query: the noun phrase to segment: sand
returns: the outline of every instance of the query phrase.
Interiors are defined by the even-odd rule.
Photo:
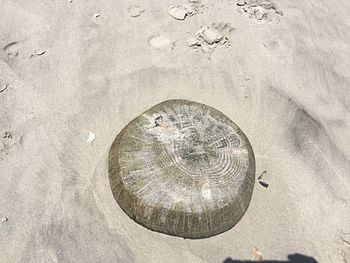
[[[49,1],[1,0],[0,5],[0,135],[0,218],[7,218],[0,221],[0,262],[223,262],[232,259],[251,259],[254,246],[261,252],[263,259],[286,260],[288,255],[299,253],[323,262],[350,262],[350,174],[350,70],[349,0],[274,1],[283,15],[275,13],[267,17],[260,13],[252,17],[232,0],[196,2],[196,14],[177,20],[167,14],[168,7],[183,3],[168,1],[106,1],[56,0]],[[107,160],[109,148],[116,135],[130,120],[157,103],[172,98],[189,99],[212,106],[234,120],[248,136],[256,155],[257,177],[265,170],[263,181],[270,185],[266,188],[256,181],[252,200],[246,214],[234,228],[215,237],[198,240],[183,239],[153,232],[133,222],[121,209],[113,198],[108,179]],[[186,43],[201,27],[219,23],[232,26],[227,43],[206,49],[189,47]],[[151,36],[161,36],[170,40],[172,48],[156,49],[148,43]],[[129,9],[133,4],[142,7],[140,15],[131,17]],[[91,131],[96,137],[89,140]]]

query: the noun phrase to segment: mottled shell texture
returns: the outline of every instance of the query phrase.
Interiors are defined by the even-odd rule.
[[[152,230],[176,236],[187,238],[201,238],[213,236],[228,230],[236,225],[247,209],[253,192],[255,172],[255,162],[252,148],[247,138],[237,125],[219,111],[206,105],[186,100],[169,100],[156,105],[133,120],[120,132],[111,147],[109,155],[109,175],[112,192],[120,207],[134,220],[140,224]]]

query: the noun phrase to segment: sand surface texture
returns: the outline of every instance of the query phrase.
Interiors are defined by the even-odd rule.
[[[95,1],[67,0],[0,0],[0,219],[0,262],[227,262],[231,259],[250,259],[255,246],[264,259],[287,260],[288,255],[299,253],[313,258],[319,262],[350,262],[350,45],[350,4],[348,0],[331,1],[321,0],[297,1],[277,0],[273,3],[264,1],[200,0],[189,2],[141,0],[135,2],[115,0]],[[241,220],[233,229],[212,238],[189,240],[153,232],[135,223],[121,209],[113,197],[108,180],[108,151],[115,137],[128,122],[157,103],[174,98],[193,100],[216,108],[235,122],[249,138],[255,153],[257,176],[264,175],[256,182],[250,206]]]

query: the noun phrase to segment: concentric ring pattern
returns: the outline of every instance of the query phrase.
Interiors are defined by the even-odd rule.
[[[237,125],[220,112],[206,105],[186,100],[169,100],[156,105],[133,120],[120,132],[111,147],[109,155],[109,176],[113,195],[122,209],[133,219],[140,224],[152,230],[172,235],[188,238],[201,238],[213,236],[231,228],[238,222],[245,212],[249,204],[253,192],[255,172],[255,162],[252,148],[247,138]]]

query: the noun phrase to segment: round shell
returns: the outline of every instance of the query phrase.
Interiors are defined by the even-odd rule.
[[[120,132],[111,147],[109,154],[109,175],[111,188],[114,196],[121,208],[136,222],[152,230],[176,236],[187,238],[201,238],[213,236],[228,230],[236,225],[247,209],[253,192],[255,173],[255,161],[252,148],[247,138],[237,125],[219,111],[206,105],[186,100],[169,100],[156,105],[133,120]]]

